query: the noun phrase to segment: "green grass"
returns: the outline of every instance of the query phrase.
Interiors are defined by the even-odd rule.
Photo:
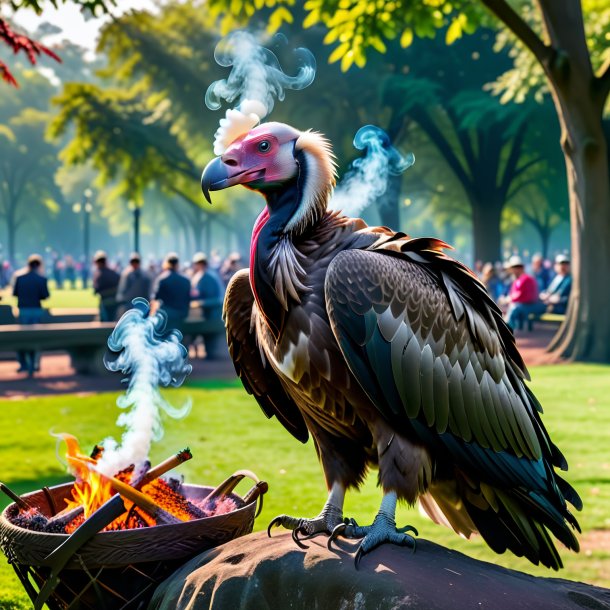
[[[214,485],[238,468],[250,468],[271,485],[263,511],[255,526],[262,530],[275,515],[284,512],[301,516],[314,516],[326,500],[323,479],[311,442],[303,446],[286,433],[277,421],[267,421],[254,401],[234,382],[206,382],[167,392],[168,397],[175,406],[190,397],[194,403],[190,415],[182,421],[165,420],[166,435],[152,450],[153,463],[188,444],[193,451],[194,459],[182,468],[188,481]],[[592,530],[610,530],[610,457],[608,443],[610,424],[610,367],[586,365],[533,368],[533,387],[545,408],[544,421],[554,440],[566,455],[571,467],[567,477],[583,498],[585,508],[579,519],[586,539],[592,539]],[[114,423],[118,413],[115,394],[102,394],[88,397],[69,395],[0,402],[0,479],[20,493],[66,480],[65,472],[55,456],[55,440],[48,435],[50,431],[67,431],[79,437],[83,447],[88,448],[105,436],[120,434]],[[480,539],[465,541],[419,515],[417,510],[401,507],[397,516],[398,523],[415,525],[422,536],[475,557],[538,575],[551,576],[556,575],[511,555],[496,556]],[[610,587],[610,552],[594,548],[577,554],[561,551],[566,568],[559,576]],[[345,513],[363,523],[372,521],[381,499],[373,474],[360,492],[348,494]],[[0,608],[30,608],[29,603],[10,567],[0,561]]]
[[[99,304],[99,298],[93,293],[93,289],[90,287],[86,289],[78,288],[73,290],[68,288],[61,290],[55,290],[53,282],[49,282],[49,286],[50,298],[43,302],[44,308],[97,308]],[[13,306],[17,306],[17,300],[13,297],[10,289],[6,289],[0,292],[3,304],[8,304]]]

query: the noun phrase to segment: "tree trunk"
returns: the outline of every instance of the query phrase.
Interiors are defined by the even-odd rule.
[[[547,227],[539,229],[539,233],[541,241],[541,252],[543,259],[547,260],[548,256],[550,241],[552,230]]]
[[[570,205],[573,285],[566,319],[548,348],[558,356],[581,361],[610,362],[610,316],[607,311],[610,300],[610,282],[604,281],[610,267],[610,182],[606,144],[601,121],[601,109],[580,95],[577,100],[559,100],[564,136],[562,140],[567,170]]]
[[[602,119],[603,111],[608,92],[607,84],[596,78],[593,73],[585,36],[581,3],[577,0],[571,0],[558,3],[547,0],[541,0],[540,4],[545,25],[555,49],[561,49],[560,53],[554,53],[545,65],[545,70],[550,77],[551,91],[560,122],[562,133],[561,141],[566,163],[570,204],[572,260],[572,290],[566,318],[548,349],[558,356],[581,361],[610,362],[610,316],[607,311],[610,300],[610,282],[605,281],[610,268],[610,178],[607,148]]]
[[[16,266],[15,254],[16,244],[16,236],[18,227],[13,214],[9,213],[6,218],[7,236],[7,256],[8,260],[15,269]]]
[[[498,205],[488,199],[484,198],[478,199],[470,198],[472,212],[474,251],[474,260],[484,262],[495,262],[501,260],[501,237],[500,224],[503,205]]]

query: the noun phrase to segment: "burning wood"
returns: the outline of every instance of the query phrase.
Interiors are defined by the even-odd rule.
[[[66,499],[66,507],[54,516],[48,517],[0,482],[0,489],[16,503],[19,509],[12,519],[15,525],[35,531],[50,533],[72,533],[88,520],[91,515],[97,513],[115,497],[119,495],[126,501],[124,513],[117,518],[112,511],[108,512],[111,517],[100,529],[112,530],[138,528],[164,524],[174,524],[230,511],[236,508],[234,501],[227,497],[229,490],[224,494],[212,493],[219,500],[212,505],[208,502],[193,503],[182,494],[180,482],[173,480],[169,483],[159,477],[193,457],[188,448],[168,458],[153,468],[147,462],[136,470],[133,466],[118,473],[114,477],[105,475],[98,470],[97,463],[103,454],[103,449],[97,445],[90,457],[82,453],[76,439],[69,435],[62,435],[68,447],[67,459],[71,470],[76,477],[71,498]]]

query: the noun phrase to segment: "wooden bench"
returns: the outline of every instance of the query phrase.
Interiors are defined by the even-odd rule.
[[[116,323],[89,322],[85,323],[72,323],[25,325],[14,324],[1,326],[0,334],[0,351],[68,351],[73,368],[80,374],[98,374],[105,371],[103,358],[107,345],[107,340]],[[209,359],[228,358],[224,323],[220,320],[186,320],[180,327],[186,342],[191,337],[202,335],[206,344]]]
[[[527,325],[528,331],[532,332],[534,322],[535,322],[551,326],[558,326],[562,324],[565,319],[565,314],[544,313],[540,315],[533,314],[529,314],[527,321]]]
[[[43,315],[41,322],[45,324],[88,322],[96,321],[99,317],[98,310],[90,308],[78,309],[62,308],[60,309],[54,308],[49,310],[45,309]],[[17,309],[3,303],[0,307],[0,326],[18,324]]]

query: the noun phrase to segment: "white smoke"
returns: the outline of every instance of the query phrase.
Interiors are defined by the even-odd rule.
[[[120,371],[127,376],[128,386],[126,393],[117,399],[117,405],[126,411],[119,415],[116,424],[126,428],[119,443],[111,437],[103,440],[104,452],[97,465],[101,472],[111,476],[132,464],[138,465],[148,458],[151,443],[162,438],[161,410],[176,418],[185,416],[191,408],[190,401],[177,410],[160,396],[159,386],[180,386],[193,367],[187,363],[188,352],[180,342],[182,335],[178,330],[165,331],[166,318],[162,311],[149,317],[149,303],[143,298],[133,300],[134,307],[123,315],[108,340],[109,350],[114,353],[105,357],[105,366],[112,371]]]
[[[348,216],[357,216],[372,203],[378,200],[386,192],[390,176],[400,174],[413,165],[415,158],[412,153],[403,156],[397,149],[392,146],[389,137],[383,129],[372,125],[367,125],[360,128],[354,138],[354,146],[359,150],[365,150],[364,156],[354,161],[335,190],[329,206],[331,210],[341,211]]]
[[[209,86],[205,96],[206,105],[212,110],[218,110],[224,101],[235,105],[221,121],[221,126],[215,135],[215,154],[221,154],[231,141],[252,128],[272,111],[276,99],[283,101],[286,89],[301,90],[313,82],[316,70],[315,58],[310,51],[304,48],[297,48],[294,53],[299,67],[295,76],[288,75],[283,71],[276,55],[269,49],[262,46],[252,34],[244,31],[238,31],[230,34],[221,40],[216,47],[214,55],[218,64],[224,67],[232,67],[228,78],[216,81]],[[282,36],[276,36],[276,40],[286,44],[286,39]]]

